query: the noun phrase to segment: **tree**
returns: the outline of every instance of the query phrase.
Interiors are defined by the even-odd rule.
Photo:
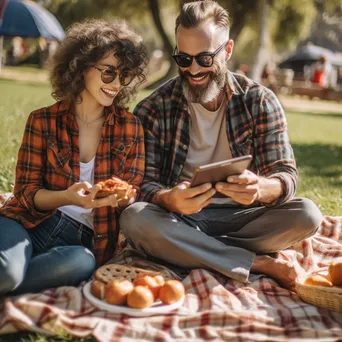
[[[283,51],[306,36],[317,13],[324,10],[332,11],[339,5],[341,0],[233,0],[218,0],[219,3],[229,11],[232,20],[230,34],[230,38],[240,43],[239,38],[244,31],[248,30],[248,38],[245,39],[249,54],[245,56],[253,66],[252,75],[256,80],[260,77],[263,66],[267,61],[269,52],[274,53]],[[170,64],[169,68],[165,76],[151,86],[156,86],[177,73],[177,68],[172,59],[173,45],[173,39],[168,36],[165,24],[170,18],[164,18],[161,9],[166,6],[171,7],[178,7],[189,0],[143,0],[139,1],[133,0],[99,0],[95,2],[88,0],[45,0],[50,10],[60,19],[61,23],[65,26],[76,20],[80,20],[86,17],[106,17],[115,14],[138,22],[150,15],[163,45],[163,49]]]
[[[258,82],[262,79],[261,78],[262,72],[267,60],[267,56],[269,51],[269,20],[270,4],[269,0],[258,0],[258,6],[259,30],[259,46],[255,57],[254,62],[251,73],[251,78]]]

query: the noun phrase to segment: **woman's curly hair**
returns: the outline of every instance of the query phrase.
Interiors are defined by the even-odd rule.
[[[66,36],[57,50],[54,56],[50,79],[53,91],[52,95],[57,101],[62,100],[70,104],[76,103],[83,100],[80,98],[81,92],[85,89],[84,72],[94,65],[108,53],[113,51],[115,56],[119,61],[118,67],[119,71],[125,68],[129,68],[133,71],[135,78],[129,86],[123,87],[114,100],[115,105],[122,106],[128,103],[132,97],[136,94],[136,88],[145,81],[146,77],[145,72],[148,61],[146,48],[142,42],[142,38],[123,20],[106,21],[102,20],[92,19],[73,24],[66,32]]]

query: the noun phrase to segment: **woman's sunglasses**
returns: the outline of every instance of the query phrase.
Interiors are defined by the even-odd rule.
[[[101,79],[104,83],[108,84],[114,81],[117,77],[119,74],[119,81],[122,86],[127,86],[131,83],[135,76],[132,70],[127,68],[124,69],[119,72],[113,68],[100,69],[100,68],[94,66],[95,69],[101,72]]]
[[[190,55],[185,53],[175,54],[172,56],[178,65],[179,66],[183,68],[187,68],[191,66],[194,58],[196,60],[197,64],[201,66],[202,67],[210,67],[212,66],[214,61],[214,57],[225,47],[228,42],[227,40],[226,42],[221,45],[217,50],[211,53],[209,52],[202,52],[195,56]],[[176,51],[177,47],[176,45],[174,52]]]

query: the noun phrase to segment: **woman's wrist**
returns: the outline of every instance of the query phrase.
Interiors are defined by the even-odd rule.
[[[43,189],[39,189],[41,190],[38,190],[34,197],[33,201],[36,208],[41,211],[53,210],[66,205],[70,205],[74,204],[70,195],[68,191],[67,190],[55,191]]]

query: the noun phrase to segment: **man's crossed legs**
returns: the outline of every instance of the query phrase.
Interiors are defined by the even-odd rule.
[[[120,219],[120,224],[122,232],[134,247],[152,256],[186,268],[203,268],[212,269],[241,282],[247,282],[250,272],[257,273],[262,273],[275,279],[284,287],[293,290],[295,281],[299,271],[289,262],[272,257],[268,255],[288,248],[300,241],[313,235],[319,226],[323,218],[318,208],[311,200],[304,198],[296,198],[288,202],[274,207],[256,206],[245,207],[237,206],[224,207],[220,206],[210,206],[195,214],[189,215],[183,215],[171,213],[160,207],[151,203],[139,202],[132,205],[123,212]]]

